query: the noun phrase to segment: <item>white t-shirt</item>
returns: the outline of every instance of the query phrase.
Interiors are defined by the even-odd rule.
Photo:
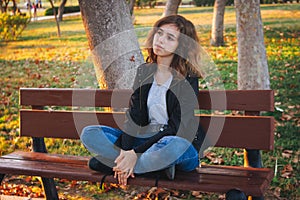
[[[167,124],[168,122],[168,116],[166,102],[166,94],[167,90],[168,90],[173,78],[173,76],[171,76],[164,84],[160,85],[158,85],[154,77],[154,80],[149,92],[148,97],[147,104],[149,116],[150,124]]]

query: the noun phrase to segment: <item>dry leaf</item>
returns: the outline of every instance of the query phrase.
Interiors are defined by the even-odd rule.
[[[244,153],[245,152],[234,151],[234,154],[238,156],[242,156]]]
[[[200,193],[202,192],[197,191],[193,191],[192,193],[192,197],[193,196],[196,198],[200,198],[200,199],[204,196]]]
[[[291,161],[294,163],[299,163],[299,157],[297,156]]]
[[[280,187],[276,187],[274,191],[274,195],[279,198],[280,196],[281,188]]]
[[[284,166],[284,168],[281,172],[281,177],[286,178],[290,178],[293,171],[293,169],[291,165],[289,164],[288,164]]]
[[[282,157],[285,158],[291,158],[293,151],[289,150],[284,150],[282,153]]]

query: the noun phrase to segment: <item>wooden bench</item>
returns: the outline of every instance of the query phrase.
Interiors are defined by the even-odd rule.
[[[44,185],[46,198],[50,200],[58,199],[58,197],[53,178],[60,178],[72,180],[82,180],[96,182],[103,181],[103,174],[90,170],[87,166],[88,157],[80,156],[59,155],[48,153],[43,138],[79,139],[79,135],[83,127],[93,124],[97,121],[102,124],[117,127],[116,121],[124,119],[124,112],[98,111],[82,111],[78,107],[111,107],[112,90],[74,89],[20,88],[20,132],[23,137],[33,137],[33,152],[23,151],[17,151],[7,155],[3,155],[0,159],[0,182],[6,174],[40,176]],[[274,111],[273,90],[228,90],[224,91],[200,91],[199,98],[199,107],[203,110],[210,110],[214,101],[213,109],[224,110],[224,103],[218,100],[226,93],[226,110],[242,111],[243,115],[200,115],[200,122],[206,131],[208,129],[210,120],[215,119],[225,120],[220,137],[215,145],[217,147],[240,148],[260,150],[272,150],[274,141],[274,118],[269,116],[258,116],[261,111]],[[192,172],[177,172],[173,181],[162,178],[157,182],[155,178],[147,176],[139,176],[133,179],[129,179],[129,185],[154,186],[177,189],[210,192],[225,193],[233,188],[242,191],[247,195],[262,196],[267,189],[273,177],[273,170],[269,168],[257,168],[238,166],[205,165]],[[130,90],[113,91],[115,101],[113,106],[119,108],[128,106],[128,100],[131,94]],[[111,176],[106,176],[105,182],[117,183],[115,179]],[[53,106],[60,109],[52,110]]]

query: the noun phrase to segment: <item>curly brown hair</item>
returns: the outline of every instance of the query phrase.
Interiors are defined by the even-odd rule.
[[[146,62],[151,63],[157,63],[157,56],[153,50],[153,42],[154,36],[158,29],[160,27],[167,24],[174,24],[178,29],[180,33],[178,46],[174,54],[170,67],[174,69],[185,77],[188,74],[192,74],[199,77],[200,73],[196,65],[200,62],[200,58],[199,39],[195,27],[192,22],[180,15],[171,15],[162,18],[155,23],[152,29],[149,33],[145,44],[148,55]]]

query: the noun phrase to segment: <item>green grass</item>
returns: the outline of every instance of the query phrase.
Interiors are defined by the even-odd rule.
[[[1,88],[0,97],[0,155],[4,155],[16,149],[23,149],[30,150],[31,141],[27,138],[18,137],[19,133],[18,104],[18,88],[23,87],[57,87],[62,88],[73,87],[77,77],[85,75],[94,74],[92,65],[90,64],[88,43],[81,19],[77,17],[72,17],[64,20],[61,24],[62,37],[58,39],[54,20],[30,23],[19,40],[6,43],[0,43],[0,84]],[[270,152],[263,152],[263,162],[266,167],[271,167],[277,170],[267,195],[267,199],[275,199],[274,192],[280,190],[280,198],[295,199],[300,198],[299,183],[300,178],[298,161],[300,153],[299,148],[300,134],[300,68],[299,55],[300,49],[299,45],[300,19],[299,4],[286,5],[265,5],[261,7],[264,26],[265,41],[270,75],[271,87],[275,92],[275,112],[271,113],[276,118],[275,150]],[[193,21],[197,28],[202,46],[209,52],[220,72],[226,89],[237,89],[237,42],[235,30],[235,15],[233,6],[226,8],[225,21],[225,47],[210,47],[209,44],[212,15],[213,8],[180,8],[179,13]],[[77,189],[83,190],[79,195],[62,193],[64,187],[69,188],[67,183],[57,180],[61,188],[60,195],[68,199],[78,199],[82,195],[82,199],[101,198],[122,199],[126,190],[114,189],[110,192],[103,194],[99,187],[87,182],[79,182]],[[89,155],[79,141],[66,141],[47,139],[46,142],[50,152],[62,152],[66,154],[74,154]],[[136,9],[135,14],[135,27],[148,27],[161,16],[163,9],[157,8],[155,9]],[[230,150],[215,147],[212,151],[219,157],[223,158],[225,164],[242,165],[243,160],[241,150],[236,149]],[[211,194],[203,197],[202,199],[223,199],[219,195]],[[94,79],[85,84],[95,86]],[[145,32],[140,33],[141,41],[145,36]],[[206,158],[202,161],[209,163],[210,159]],[[189,199],[194,199],[190,194]]]

